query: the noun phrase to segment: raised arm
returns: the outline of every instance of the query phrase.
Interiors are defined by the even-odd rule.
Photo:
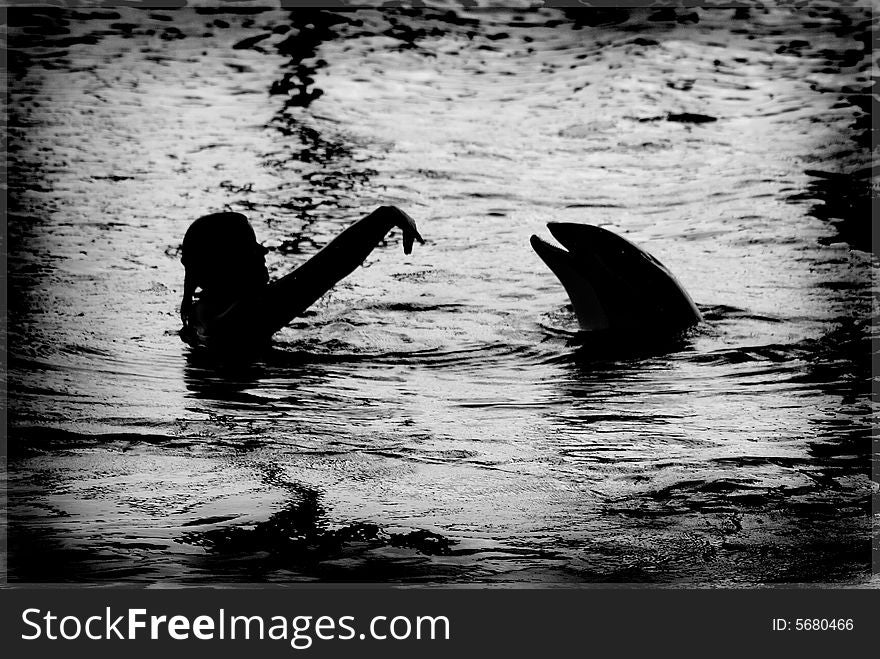
[[[382,206],[346,229],[305,263],[289,274],[270,284],[267,303],[270,307],[269,318],[272,332],[279,329],[301,314],[336,284],[359,266],[393,227],[399,227],[403,232],[403,247],[406,254],[411,253],[414,241],[424,242],[416,227],[414,220],[404,212],[394,206]]]

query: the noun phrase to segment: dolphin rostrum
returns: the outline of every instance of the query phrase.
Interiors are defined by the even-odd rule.
[[[532,247],[562,283],[570,299],[582,329],[589,331],[645,332],[671,334],[681,331],[703,320],[699,310],[672,273],[654,257],[624,238],[600,227],[580,224],[550,222],[548,226],[550,232],[564,248],[557,247],[534,235],[530,239]]]

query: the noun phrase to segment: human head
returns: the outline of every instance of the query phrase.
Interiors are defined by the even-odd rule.
[[[223,291],[237,291],[264,285],[269,281],[265,263],[266,249],[258,243],[254,232],[246,217],[240,213],[222,212],[202,216],[191,224],[183,239],[181,260],[186,270],[184,297],[192,296],[196,289]]]

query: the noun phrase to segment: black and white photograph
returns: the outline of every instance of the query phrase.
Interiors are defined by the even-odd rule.
[[[406,7],[293,7],[267,1],[167,5],[6,8],[6,467],[5,582],[175,588],[229,585],[351,584],[499,588],[584,586],[714,589],[798,585],[880,588],[871,560],[877,545],[872,343],[878,261],[872,238],[875,3],[545,8],[541,3],[419,3]]]

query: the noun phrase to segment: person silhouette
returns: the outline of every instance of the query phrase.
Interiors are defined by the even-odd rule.
[[[395,206],[381,206],[343,231],[310,259],[283,277],[271,282],[264,258],[268,250],[257,241],[255,232],[244,215],[233,212],[221,212],[203,216],[194,221],[185,233],[181,249],[181,260],[185,270],[184,290],[180,310],[182,325],[178,335],[192,347],[241,351],[269,340],[272,335],[306,310],[337,283],[357,268],[393,227],[402,229],[404,253],[409,254],[415,241],[424,243],[413,219]]]

